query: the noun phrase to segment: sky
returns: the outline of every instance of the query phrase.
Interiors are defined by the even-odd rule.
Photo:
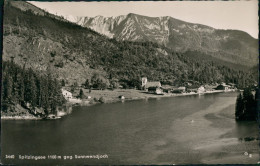
[[[251,0],[247,1],[143,1],[135,2],[131,1],[117,2],[41,2],[29,1],[36,6],[46,10],[51,13],[66,16],[72,15],[73,16],[84,16],[93,17],[100,15],[107,17],[123,15],[127,15],[129,13],[133,13],[153,17],[168,16],[185,21],[193,23],[197,23],[210,26],[214,28],[221,29],[233,29],[245,31],[255,38],[258,38],[258,0]]]

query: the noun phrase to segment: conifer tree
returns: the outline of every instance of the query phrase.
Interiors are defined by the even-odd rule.
[[[25,86],[24,95],[24,100],[25,102],[29,102],[30,100],[30,83],[29,78],[30,80],[28,71],[25,71],[24,76],[24,88]]]
[[[237,98],[236,104],[236,108],[235,115],[237,120],[256,120],[257,118],[257,109],[256,104],[257,102],[254,97],[251,91],[251,88],[245,88],[243,92],[243,94],[239,94]]]
[[[52,77],[49,73],[47,76],[48,84],[48,95],[47,93],[48,97],[49,105],[52,112],[54,112],[55,108],[55,101],[54,103],[55,97],[54,98],[55,89],[55,85],[53,79],[52,81]]]
[[[49,112],[49,108],[48,95],[48,82],[46,77],[41,77],[41,107],[43,107],[46,114],[50,113]]]
[[[5,87],[4,90],[4,100],[9,101],[13,100],[12,99],[12,93],[13,85],[13,81],[12,77],[11,77],[7,74],[3,82],[3,86]]]
[[[29,89],[29,93],[30,97],[29,98],[29,102],[31,103],[32,107],[35,107],[37,102],[37,91],[36,87],[37,89],[35,82],[35,78],[32,74],[30,77],[29,84],[30,88]]]
[[[13,78],[13,85],[12,98],[15,103],[19,102],[19,84],[18,77],[19,73],[18,75],[18,71],[17,67],[14,66],[13,71],[14,69],[14,72],[12,76]]]
[[[244,106],[242,94],[240,93],[237,98],[236,103],[236,108],[235,115],[237,120],[241,119],[243,115],[244,111]]]
[[[89,79],[86,79],[85,84],[85,88],[90,88],[90,84]]]
[[[35,83],[37,88],[37,97],[36,102],[37,100],[36,104],[37,102],[37,106],[41,107],[41,95],[42,91],[41,84],[41,77],[40,76],[36,75],[35,79]]]
[[[84,97],[84,93],[82,89],[80,89],[78,97],[81,99],[85,98]]]
[[[17,79],[19,87],[18,86],[18,90],[19,88],[18,93],[20,103],[22,103],[24,100],[24,88],[25,90],[24,83],[24,79],[22,75],[22,72],[18,74]]]
[[[47,115],[49,113],[52,111],[55,111],[57,107],[65,103],[65,99],[63,98],[61,90],[61,86],[58,80],[52,78],[50,74],[46,76],[46,75],[37,73],[31,69],[22,68],[17,65],[13,62],[8,61],[3,63],[3,69],[2,92],[2,98],[4,102],[7,102],[17,104],[29,103],[33,107],[42,107]]]
[[[66,84],[64,79],[62,79],[61,82],[61,86],[65,86]]]
[[[62,88],[60,84],[57,84],[56,91],[56,102],[58,106],[59,106],[63,105],[66,101],[63,95],[62,94],[61,88],[62,90]]]

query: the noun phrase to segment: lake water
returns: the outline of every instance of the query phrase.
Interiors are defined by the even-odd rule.
[[[229,93],[223,93],[163,98],[131,101],[127,101],[122,103],[102,104],[95,105],[88,107],[75,107],[73,113],[58,120],[2,120],[2,133],[1,137],[2,145],[2,163],[59,164],[158,164],[162,164],[231,163],[256,163],[259,161],[258,130],[258,126],[256,122],[235,122],[234,117],[235,104],[237,93],[231,92]],[[53,155],[61,156],[61,159],[41,159],[37,160],[25,159],[19,159],[19,155],[23,156],[26,155],[42,156]],[[75,155],[107,155],[109,158],[95,159],[97,158],[79,159],[75,159]],[[14,155],[15,159],[6,159],[6,155]],[[67,160],[63,156],[73,156]]]

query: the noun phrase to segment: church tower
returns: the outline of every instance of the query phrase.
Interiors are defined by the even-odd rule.
[[[142,88],[145,88],[145,86],[147,83],[147,77],[142,77]]]

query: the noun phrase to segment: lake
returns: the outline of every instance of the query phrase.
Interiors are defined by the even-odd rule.
[[[249,163],[256,164],[259,160],[259,151],[258,126],[256,122],[236,122],[234,114],[235,110],[236,92],[220,93],[200,95],[161,98],[130,101],[108,104],[100,104],[87,107],[74,107],[73,113],[58,120],[2,120],[2,131],[1,140],[2,162],[5,163],[21,164],[25,163],[36,164],[103,164],[185,164],[242,163],[246,164]],[[76,155],[80,156],[101,155],[101,159],[93,158],[78,159],[74,156]],[[47,159],[22,159],[24,155],[33,156],[45,156]]]

